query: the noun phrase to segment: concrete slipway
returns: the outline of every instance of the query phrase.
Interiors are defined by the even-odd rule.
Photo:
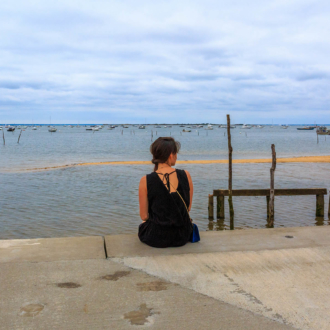
[[[135,235],[19,240],[0,240],[0,329],[205,329],[330,329],[330,280],[330,227],[301,227],[295,228],[245,230],[201,233],[201,242],[171,249],[154,249],[141,244]]]

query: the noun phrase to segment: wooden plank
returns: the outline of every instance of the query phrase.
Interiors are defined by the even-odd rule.
[[[209,219],[214,219],[214,206],[213,195],[209,195],[208,198],[208,211]]]
[[[323,217],[324,215],[324,195],[316,195],[316,217]]]
[[[308,188],[304,189],[275,189],[275,196],[288,196],[309,195],[327,195],[327,189],[325,188]],[[232,190],[232,196],[270,196],[270,190],[268,189],[239,189],[235,190]],[[229,196],[229,194],[228,190],[214,190],[213,193],[214,196]]]

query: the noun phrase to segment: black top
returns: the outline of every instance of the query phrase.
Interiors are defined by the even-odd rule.
[[[150,246],[163,248],[166,247],[172,247],[185,245],[188,242],[192,232],[192,225],[184,203],[177,192],[170,193],[168,189],[164,184],[156,172],[153,172],[147,176],[148,207],[149,219],[139,226],[139,236],[140,240]],[[184,170],[176,170],[178,181],[178,186],[177,190],[184,200],[188,209],[190,204],[190,190],[188,178]],[[170,187],[168,181],[166,186]]]

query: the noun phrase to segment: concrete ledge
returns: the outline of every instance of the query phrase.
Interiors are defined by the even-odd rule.
[[[116,258],[129,257],[161,256],[187,254],[221,252],[240,251],[250,251],[288,249],[293,248],[313,247],[330,246],[330,226],[322,227],[301,227],[285,228],[263,229],[256,229],[214,232],[200,232],[201,241],[197,243],[189,243],[182,247],[176,248],[158,249],[150,247],[140,242],[137,235],[113,235],[105,236],[105,240],[108,257],[118,257]],[[293,236],[293,238],[287,237],[285,236]]]
[[[32,239],[26,239],[22,240],[18,239],[12,240],[0,240],[0,263],[11,262],[38,262],[47,261],[70,260],[101,259],[105,259],[105,254],[103,237],[99,236],[91,236],[89,237],[78,237],[56,238]]]

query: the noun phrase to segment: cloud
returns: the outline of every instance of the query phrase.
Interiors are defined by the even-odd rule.
[[[324,114],[329,114],[330,41],[327,35],[330,25],[330,4],[324,0],[315,3],[311,0],[274,1],[269,3],[259,0],[248,2],[242,0],[232,1],[130,1],[58,1],[50,3],[36,0],[32,3],[20,0],[0,3],[0,115],[2,121],[10,122],[48,118],[51,112],[54,123],[77,119],[77,112],[92,121],[113,117],[118,121],[144,122],[146,116],[153,121],[190,122],[223,121],[225,113],[232,113],[240,122],[257,122],[266,118],[278,118],[280,124],[286,115],[285,122],[330,121]]]

